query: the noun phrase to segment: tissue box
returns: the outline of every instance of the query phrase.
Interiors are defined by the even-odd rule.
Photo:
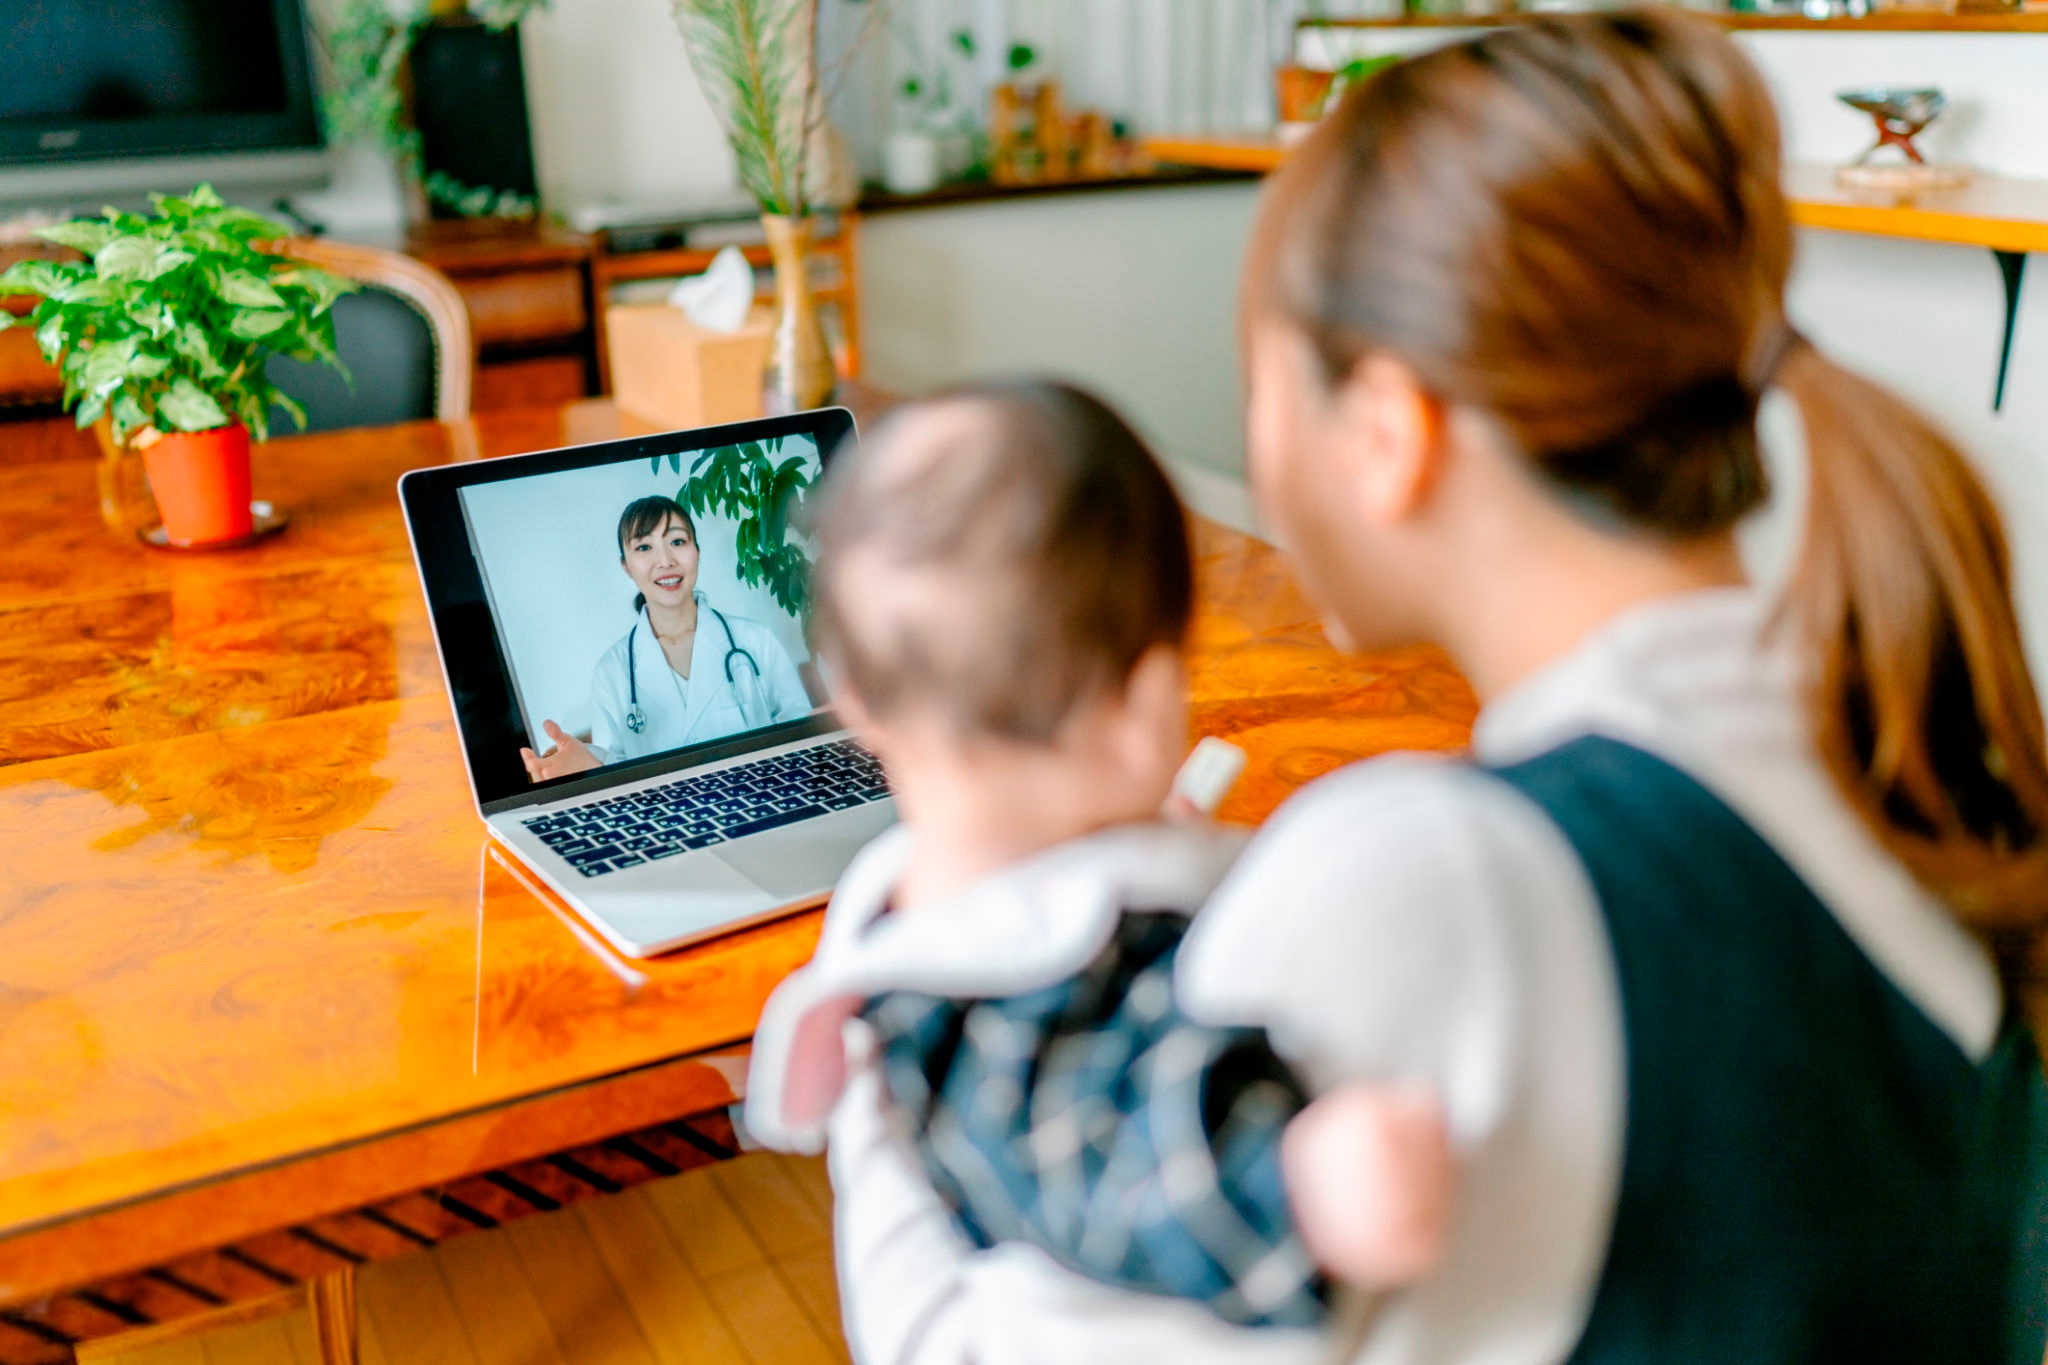
[[[770,351],[773,323],[771,310],[757,307],[738,333],[722,334],[693,324],[680,310],[665,304],[611,306],[606,315],[613,395],[621,410],[671,429],[748,420],[762,415],[762,382]]]

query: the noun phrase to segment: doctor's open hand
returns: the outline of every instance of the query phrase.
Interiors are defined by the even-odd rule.
[[[564,731],[552,720],[545,720],[542,727],[554,744],[545,754],[536,754],[531,747],[523,747],[520,752],[530,780],[536,783],[595,769],[602,763],[588,746],[574,736]]]

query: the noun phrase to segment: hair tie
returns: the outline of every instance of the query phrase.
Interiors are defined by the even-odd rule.
[[[1802,333],[1782,318],[1759,349],[1747,388],[1759,396],[1775,382],[1782,367],[1794,352],[1810,345]]]

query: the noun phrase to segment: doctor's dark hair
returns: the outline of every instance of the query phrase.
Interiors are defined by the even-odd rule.
[[[812,628],[819,650],[866,709],[883,719],[910,707],[941,707],[958,733],[1048,744],[1079,703],[1124,686],[1141,659],[1156,645],[1181,646],[1193,611],[1193,573],[1185,520],[1173,488],[1140,437],[1102,401],[1075,388],[1044,381],[972,384],[894,411],[862,448],[830,463],[814,505],[819,551],[813,581]]]
[[[657,531],[671,519],[680,521],[688,532],[692,546],[698,545],[698,538],[694,522],[688,511],[676,499],[660,496],[648,496],[628,503],[619,520],[616,539],[621,563],[625,561],[627,545],[633,540]],[[645,595],[636,592],[633,607],[636,614],[645,607]]]
[[[1897,396],[1836,366],[1789,328],[1783,306],[1794,236],[1781,180],[1779,126],[1762,78],[1731,42],[1704,22],[1655,6],[1640,11],[1537,18],[1397,64],[1361,84],[1291,157],[1271,184],[1253,240],[1242,305],[1248,331],[1278,325],[1307,344],[1329,385],[1343,384],[1367,356],[1398,358],[1442,406],[1471,414],[1567,501],[1631,531],[1676,542],[1725,532],[1768,495],[1754,424],[1760,393],[1774,382],[1796,401],[1805,423],[1810,470],[1804,546],[1780,609],[1806,661],[1809,730],[1840,791],[1875,837],[1995,952],[2010,988],[2048,1040],[2048,750],[2013,606],[2007,545],[1996,508],[1959,450]]]

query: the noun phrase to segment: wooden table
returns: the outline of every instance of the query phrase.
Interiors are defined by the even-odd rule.
[[[73,1343],[311,1284],[331,1357],[346,1359],[353,1265],[731,1152],[722,1108],[739,1095],[744,1045],[768,990],[812,951],[819,920],[812,912],[647,964],[613,959],[496,854],[473,810],[395,497],[393,482],[408,467],[607,438],[631,423],[601,401],[557,409],[276,441],[256,453],[255,490],[292,511],[287,533],[250,551],[188,556],[151,551],[100,526],[91,460],[0,460],[0,1057],[0,1362],[68,1360]],[[1301,782],[1357,757],[1395,747],[1454,748],[1466,742],[1475,702],[1446,662],[1425,650],[1356,660],[1334,654],[1277,554],[1243,535],[1202,523],[1193,728],[1245,744],[1253,762],[1224,814],[1255,821]]]
[[[1992,407],[2002,409],[2027,255],[2048,250],[2048,180],[1981,175],[1961,188],[1908,192],[1853,191],[1837,184],[1832,166],[1792,165],[1785,169],[1785,186],[1795,223],[1804,227],[1990,249],[1999,269],[2004,289],[2005,310]],[[1233,134],[1161,135],[1145,139],[1146,149],[1159,161],[1228,171],[1271,172],[1284,161],[1289,147],[1275,133],[1259,131]],[[2048,29],[2048,15],[2008,16]]]

